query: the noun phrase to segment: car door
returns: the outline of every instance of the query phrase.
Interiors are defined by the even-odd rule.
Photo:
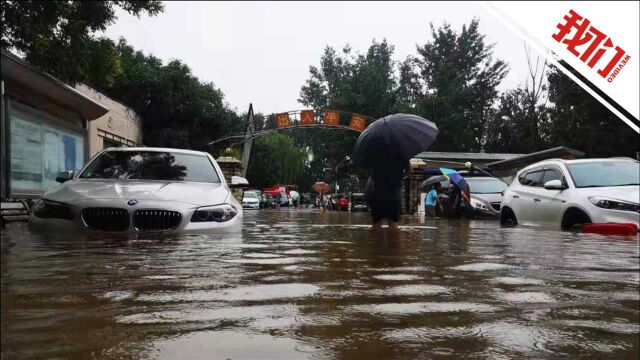
[[[541,222],[549,224],[556,223],[560,223],[563,209],[566,202],[564,198],[564,191],[558,190],[548,190],[544,188],[544,184],[552,180],[559,180],[566,185],[566,181],[562,171],[560,168],[554,165],[546,165],[544,169],[541,182],[541,186],[537,191],[537,197],[533,199],[536,205],[532,210],[533,214],[532,216],[536,222]]]
[[[529,170],[519,176],[519,181],[520,185],[515,188],[511,198],[512,207],[519,223],[521,223],[533,221],[533,208],[536,204],[534,199],[538,197],[538,191],[541,184],[541,179],[543,172],[543,168],[540,166]]]

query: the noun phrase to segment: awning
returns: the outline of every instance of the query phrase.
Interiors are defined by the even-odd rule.
[[[5,82],[6,92],[12,92],[11,86],[14,84],[37,95],[48,99],[53,102],[70,111],[78,114],[83,118],[89,120],[94,120],[106,114],[109,110],[108,108],[77,91],[72,87],[49,74],[41,71],[9,51],[2,49],[1,54],[1,72],[2,80]]]

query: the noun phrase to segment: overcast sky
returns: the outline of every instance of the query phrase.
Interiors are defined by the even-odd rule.
[[[201,81],[211,81],[224,92],[226,102],[239,111],[245,111],[252,102],[256,111],[271,113],[304,108],[298,101],[300,88],[308,77],[310,65],[319,65],[320,57],[326,45],[341,49],[347,42],[356,52],[365,53],[373,39],[379,40],[386,39],[395,46],[394,60],[401,61],[408,55],[416,53],[416,44],[423,44],[430,39],[429,22],[437,26],[447,21],[458,31],[474,17],[480,18],[480,30],[490,43],[495,43],[494,57],[505,60],[510,65],[510,71],[500,89],[514,88],[525,83],[528,73],[523,41],[511,32],[479,3],[441,2],[352,2],[258,2],[166,2],[164,12],[154,17],[143,16],[139,19],[118,11],[118,21],[106,30],[106,36],[116,40],[123,36],[134,47],[164,60],[179,59],[186,63]]]

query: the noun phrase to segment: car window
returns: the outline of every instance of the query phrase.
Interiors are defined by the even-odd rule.
[[[79,178],[90,179],[121,179],[142,180],[185,181],[216,183],[221,183],[218,175],[212,163],[206,156],[202,155],[173,152],[145,151],[108,151],[103,153],[96,159],[80,174]]]
[[[471,177],[466,179],[468,183],[472,193],[479,194],[500,193],[504,191],[508,187],[507,184],[500,180],[495,178],[475,178]]]
[[[539,170],[537,171],[531,171],[526,173],[524,177],[521,181],[521,184],[526,186],[539,187],[541,186],[541,181],[542,172],[544,172]]]
[[[627,186],[640,185],[640,167],[638,161],[628,160],[595,160],[591,161],[569,164],[567,166],[574,183],[577,188],[592,187]]]
[[[545,169],[543,176],[542,185],[546,184],[548,181],[555,180],[560,180],[563,184],[564,182],[564,178],[562,172],[558,169],[554,167],[555,168],[551,168]]]

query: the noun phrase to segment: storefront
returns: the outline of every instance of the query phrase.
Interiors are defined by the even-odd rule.
[[[108,112],[107,108],[51,76],[38,70],[10,52],[2,50],[2,118],[0,126],[2,130],[1,192],[2,199],[13,198],[31,198],[40,196],[44,191],[58,185],[55,179],[62,171],[74,171],[80,169],[89,156],[89,121],[104,115]]]

